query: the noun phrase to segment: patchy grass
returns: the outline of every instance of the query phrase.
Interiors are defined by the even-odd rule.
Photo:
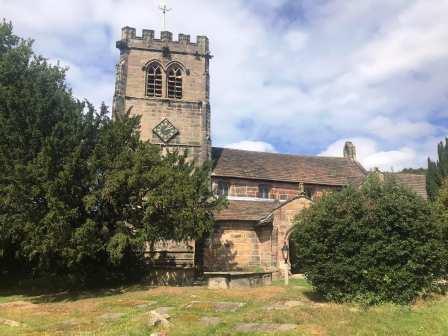
[[[235,325],[239,323],[293,323],[298,325],[294,332],[270,333],[268,335],[326,335],[330,336],[363,335],[392,335],[396,336],[439,335],[448,335],[448,297],[439,297],[420,302],[412,307],[407,307],[392,305],[383,305],[368,309],[355,305],[340,305],[324,302],[313,293],[310,286],[305,280],[293,279],[288,287],[283,286],[282,282],[275,282],[273,286],[252,289],[230,290],[209,290],[203,287],[156,287],[134,286],[109,290],[70,293],[64,292],[49,294],[0,294],[0,318],[20,322],[22,326],[12,327],[0,324],[0,336],[21,335],[80,335],[85,336],[112,335],[149,335],[164,328],[153,328],[148,325],[148,316],[150,311],[159,307],[171,307],[172,326],[166,330],[168,335],[264,335],[260,333],[235,333]],[[234,311],[220,311],[213,305],[217,302],[242,302],[246,305]],[[222,322],[215,326],[207,326],[200,319],[204,317],[218,317]],[[281,307],[286,301],[295,301],[295,307],[278,310],[266,309],[276,304]],[[192,301],[201,301],[199,303],[189,306]]]

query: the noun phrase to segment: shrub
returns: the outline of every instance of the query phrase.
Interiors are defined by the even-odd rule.
[[[348,187],[340,192],[328,194],[296,218],[296,228],[292,238],[297,247],[297,257],[302,263],[306,275],[318,293],[330,300],[338,302],[356,301],[368,304],[374,304],[388,301],[401,304],[410,303],[422,294],[429,293],[435,289],[434,282],[445,274],[443,255],[444,251],[440,227],[435,223],[429,204],[414,193],[397,185],[394,181],[382,182],[377,175],[371,175],[361,188]]]

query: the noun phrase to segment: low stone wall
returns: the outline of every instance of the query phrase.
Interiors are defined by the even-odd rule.
[[[207,278],[208,288],[213,289],[245,288],[250,287],[256,287],[268,285],[272,284],[272,272],[205,272],[204,275]]]

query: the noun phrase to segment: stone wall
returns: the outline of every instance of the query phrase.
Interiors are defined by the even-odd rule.
[[[184,242],[166,241],[160,241],[152,245],[148,243],[146,244],[145,257],[148,264],[154,268],[164,268],[168,267],[187,268],[194,268],[195,246],[195,242],[193,241]]]
[[[126,113],[141,116],[141,132],[142,138],[167,148],[175,148],[181,151],[188,150],[189,157],[200,163],[210,158],[210,116],[209,93],[209,62],[210,58],[208,37],[198,35],[196,43],[190,42],[190,35],[180,34],[177,41],[173,40],[171,32],[162,32],[160,40],[156,38],[153,30],[143,30],[142,36],[137,36],[135,28],[125,27],[122,30],[122,39],[116,43],[120,51],[120,59],[117,66],[116,89],[114,100],[114,116]],[[146,97],[146,66],[156,60],[162,66],[162,97]],[[183,70],[182,81],[182,99],[167,98],[167,76],[166,72],[172,64],[179,64]],[[177,135],[166,141],[161,139],[152,131],[165,118],[178,130]]]
[[[221,221],[217,223],[214,231],[208,242],[204,252],[204,269],[207,271],[225,271],[252,270],[277,271],[283,260],[281,251],[284,241],[288,239],[288,234],[292,228],[295,216],[312,203],[309,199],[302,197],[291,200],[273,212],[273,219],[271,224],[261,225],[256,222],[244,221]]]
[[[209,271],[253,270],[260,269],[269,270],[271,265],[271,238],[272,228],[269,226],[264,226],[256,227],[256,222],[248,222],[229,221],[217,223],[214,231],[211,237],[208,241],[204,253],[204,270]]]
[[[274,238],[272,242],[272,251],[273,267],[278,268],[280,264],[284,262],[281,250],[285,241],[288,241],[290,233],[293,227],[295,217],[300,214],[302,210],[308,207],[312,204],[312,201],[304,197],[300,197],[289,202],[285,204],[281,207],[274,211],[273,216],[273,226]]]

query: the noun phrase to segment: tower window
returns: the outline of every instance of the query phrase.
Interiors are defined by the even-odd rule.
[[[168,84],[167,82],[168,88],[168,98],[182,99],[182,70],[180,66],[176,65],[173,65],[168,71]]]
[[[269,198],[269,193],[270,189],[268,185],[266,184],[260,184],[258,188],[259,190],[259,192],[258,193],[260,198],[267,199]]]
[[[156,63],[152,63],[148,66],[147,71],[147,80],[146,95],[149,97],[161,97],[162,95],[162,70],[160,64]]]
[[[223,181],[219,181],[218,184],[217,192],[218,196],[222,196],[224,197],[228,196],[229,192],[229,183]]]

